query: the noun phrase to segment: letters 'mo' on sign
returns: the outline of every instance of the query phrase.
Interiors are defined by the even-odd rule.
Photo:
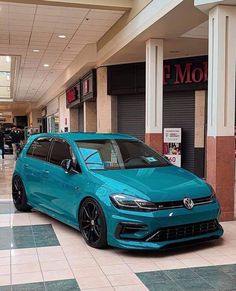
[[[208,73],[208,61],[207,56],[200,56],[202,57],[186,58],[170,60],[166,60],[164,63],[163,74],[163,80],[164,88],[167,90],[189,89],[194,90],[199,88],[203,89],[204,85],[207,89]]]

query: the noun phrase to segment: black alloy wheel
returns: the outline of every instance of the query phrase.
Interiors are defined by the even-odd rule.
[[[95,200],[91,198],[87,198],[82,204],[80,208],[79,216],[79,220],[80,230],[83,237],[88,245],[95,248],[103,248],[107,247],[107,233],[106,222],[104,214],[101,207],[96,200]]]
[[[31,210],[32,207],[27,204],[27,199],[24,186],[22,181],[20,177],[15,175],[12,181],[12,194],[13,202],[17,210],[26,212]]]

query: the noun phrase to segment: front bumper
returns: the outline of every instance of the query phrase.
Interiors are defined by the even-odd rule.
[[[109,208],[107,228],[108,232],[108,244],[116,247],[130,249],[158,249],[166,247],[170,245],[187,242],[212,239],[221,237],[223,234],[223,229],[218,223],[220,212],[220,207],[217,201],[208,204],[196,206],[190,210],[183,208],[179,208],[166,210],[162,210],[150,212],[136,212],[118,209],[111,205]]]

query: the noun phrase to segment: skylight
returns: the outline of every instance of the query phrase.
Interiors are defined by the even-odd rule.
[[[9,56],[0,56],[0,100],[10,100],[12,96],[11,95],[11,57]]]

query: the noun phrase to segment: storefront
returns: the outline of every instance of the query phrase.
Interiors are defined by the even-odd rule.
[[[204,176],[205,160],[205,135],[206,119],[205,115],[207,82],[207,56],[200,56],[202,57],[187,58],[164,61],[164,75],[163,122],[163,128],[182,128],[182,167],[187,169],[197,174],[202,177]],[[126,133],[137,137],[143,140],[145,139],[145,63],[138,63],[134,64],[129,64],[113,66],[108,67],[108,95],[117,96],[117,131],[121,133]]]
[[[96,70],[91,70],[86,74],[76,83],[66,91],[66,98],[67,106],[70,110],[71,123],[76,123],[77,126],[73,125],[74,126],[70,128],[76,128],[74,129],[81,132],[96,131],[96,98],[97,94],[96,87]]]
[[[52,100],[52,101],[47,104],[46,110],[47,132],[59,132],[59,104],[57,96],[56,98]]]

